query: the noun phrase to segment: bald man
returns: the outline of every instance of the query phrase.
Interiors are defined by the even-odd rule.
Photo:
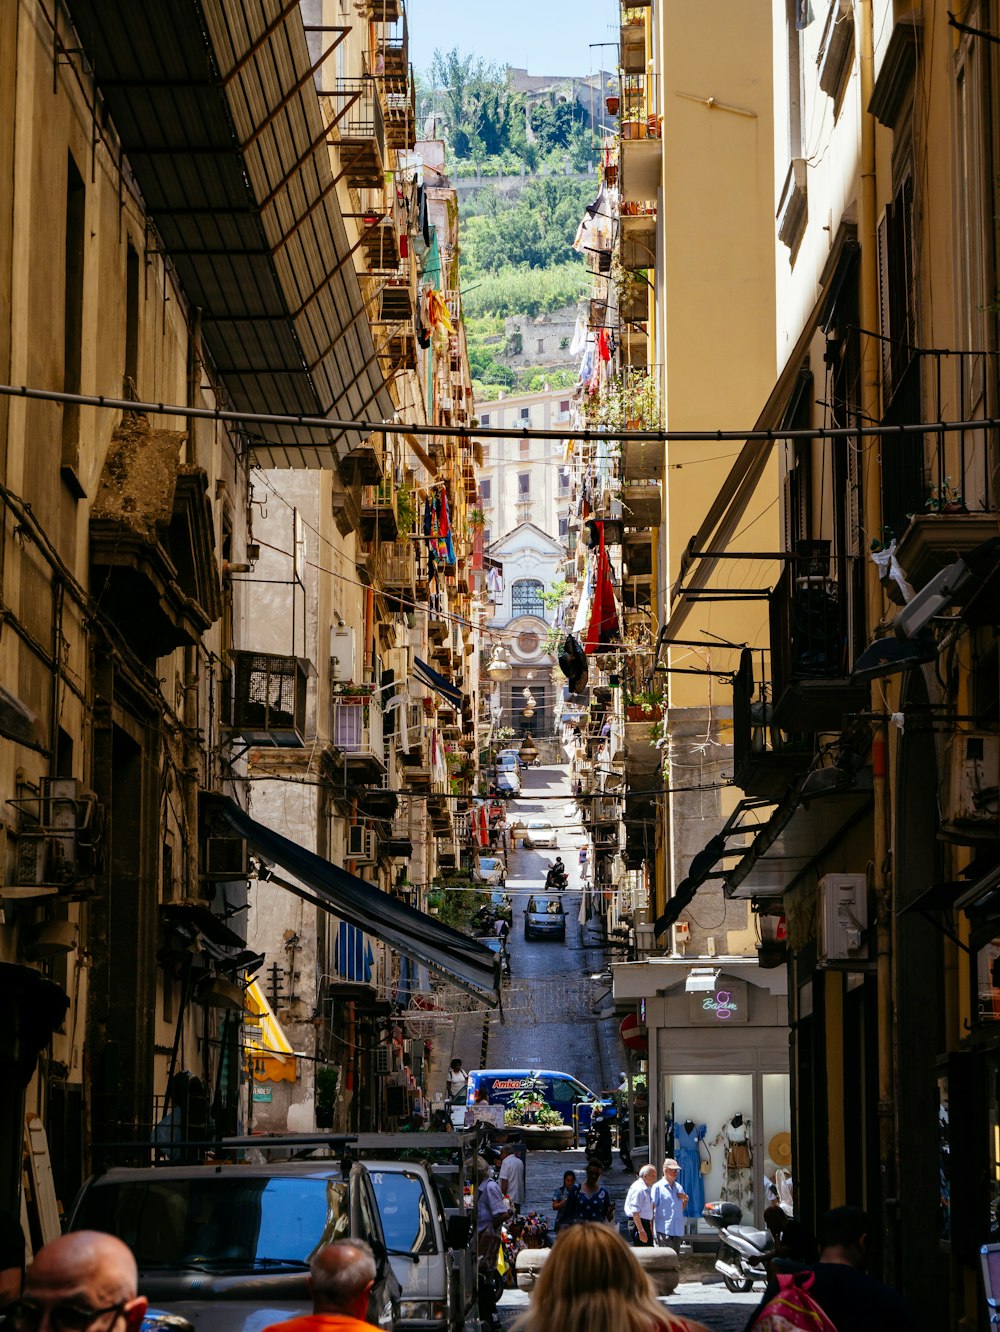
[[[311,1259],[309,1283],[314,1309],[314,1313],[272,1325],[263,1332],[363,1332],[373,1326],[366,1319],[369,1301],[376,1278],[376,1265],[371,1247],[361,1240],[341,1239],[321,1248]]]
[[[115,1237],[94,1231],[77,1231],[44,1245],[26,1272],[22,1297],[7,1313],[6,1327],[15,1332],[139,1332],[148,1301],[137,1294],[138,1277],[135,1260],[127,1246]]]

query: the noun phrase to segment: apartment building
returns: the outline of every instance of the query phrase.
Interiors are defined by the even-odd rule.
[[[158,1120],[171,1138],[204,1139],[253,1127],[393,1122],[422,1086],[417,1052],[393,1041],[385,1018],[438,978],[495,1002],[492,956],[425,914],[427,883],[468,846],[479,647],[471,598],[482,550],[469,515],[477,499],[478,450],[471,440],[418,439],[410,424],[468,425],[472,405],[459,295],[454,197],[444,180],[396,157],[415,149],[405,10],[396,4],[363,7],[307,39],[302,11],[272,0],[236,31],[224,4],[136,7],[18,0],[0,15],[0,195],[14,202],[0,220],[0,380],[27,393],[0,401],[0,560],[4,632],[0,640],[0,983],[10,1030],[0,1082],[0,1203],[17,1209],[25,1119],[48,1138],[57,1197],[67,1202],[87,1172],[110,1161],[148,1161]],[[372,1073],[378,1045],[397,1089]],[[376,433],[352,424],[369,418],[401,427]]]
[[[920,1327],[982,1325],[986,1316],[977,1247],[994,1237],[997,1199],[996,866],[998,860],[996,590],[996,263],[992,243],[997,173],[992,12],[978,4],[958,16],[939,5],[773,3],[741,34],[746,7],[735,7],[710,48],[688,8],[622,9],[622,110],[629,131],[607,164],[621,193],[621,243],[650,263],[646,366],[662,361],[663,419],[668,428],[758,429],[761,439],[720,441],[702,494],[691,479],[707,445],[668,445],[667,493],[661,552],[663,620],[653,658],[668,665],[662,728],[671,754],[671,784],[734,776],[696,849],[682,840],[691,806],[670,792],[658,952],[614,966],[614,996],[662,1028],[650,1044],[650,1101],[679,1091],[652,1061],[677,1049],[673,1028],[688,996],[745,978],[749,1029],[717,1046],[731,1074],[751,1078],[755,1123],[766,1128],[754,1157],[754,1196],[778,1167],[767,1132],[784,1106],[791,1138],[796,1214],[812,1229],[830,1205],[861,1204],[871,1215],[870,1267],[906,1293]],[[718,956],[718,935],[691,954],[702,920],[732,922],[748,906],[756,955]],[[684,705],[699,706],[697,676],[674,679],[682,667],[714,672],[700,743],[678,735]],[[699,359],[718,370],[716,401],[684,398]],[[699,259],[702,234],[722,269],[730,252],[740,261],[718,289]],[[781,1021],[771,1001],[786,994],[791,1054],[783,1071],[775,1060]],[[771,338],[749,325],[721,355],[717,338],[766,311],[774,314]],[[720,34],[768,43],[752,60],[731,60]],[[672,136],[688,141],[702,129],[713,150],[670,159]],[[697,284],[701,320],[679,320],[687,275]],[[743,157],[722,173],[715,166],[740,141]],[[684,770],[694,751],[725,762]],[[713,347],[697,349],[701,329],[712,329]],[[622,467],[639,443],[623,442]]]
[[[480,498],[485,521],[484,540],[487,545],[501,539],[521,523],[530,522],[571,549],[575,541],[570,524],[573,486],[571,468],[567,463],[564,444],[559,440],[517,439],[518,430],[557,430],[571,421],[572,395],[569,390],[547,389],[539,393],[511,396],[475,405],[479,423],[483,428],[511,430],[510,439],[491,439],[483,442],[483,470],[480,487]]]

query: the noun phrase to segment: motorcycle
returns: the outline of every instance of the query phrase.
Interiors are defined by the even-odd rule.
[[[553,869],[550,869],[546,875],[545,884],[546,891],[564,891],[568,883],[568,878],[564,871],[561,875]]]
[[[596,1159],[605,1171],[610,1170],[612,1165],[612,1139],[610,1123],[606,1120],[602,1114],[595,1114],[587,1131],[585,1142],[585,1150],[587,1157]]]
[[[719,1253],[714,1267],[723,1277],[727,1289],[734,1293],[745,1293],[751,1290],[755,1282],[767,1283],[768,1277],[766,1265],[775,1253],[775,1240],[770,1230],[741,1225],[743,1212],[736,1203],[716,1201],[707,1203],[703,1210],[703,1216],[710,1226],[719,1232]]]

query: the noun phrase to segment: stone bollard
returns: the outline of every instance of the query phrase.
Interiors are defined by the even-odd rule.
[[[646,1248],[636,1248],[632,1250],[643,1269],[651,1279],[658,1296],[671,1295],[679,1284],[680,1276],[679,1257],[673,1249],[668,1247]],[[528,1292],[532,1291],[551,1249],[526,1249],[517,1254],[515,1269],[517,1289]]]

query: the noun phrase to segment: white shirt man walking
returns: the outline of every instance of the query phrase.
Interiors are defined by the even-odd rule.
[[[508,1146],[504,1148],[503,1158],[499,1172],[500,1185],[514,1213],[519,1216],[521,1206],[524,1202],[525,1184],[525,1166],[513,1148]]]
[[[683,1212],[689,1198],[677,1183],[680,1171],[679,1163],[674,1158],[667,1158],[663,1165],[663,1176],[650,1188],[653,1205],[653,1224],[656,1246],[661,1247],[671,1247],[679,1253],[685,1224]]]
[[[630,1187],[624,1205],[624,1210],[628,1225],[630,1242],[633,1246],[642,1247],[653,1246],[653,1203],[650,1190],[656,1179],[656,1172],[654,1167],[647,1165],[639,1172],[639,1176]]]

